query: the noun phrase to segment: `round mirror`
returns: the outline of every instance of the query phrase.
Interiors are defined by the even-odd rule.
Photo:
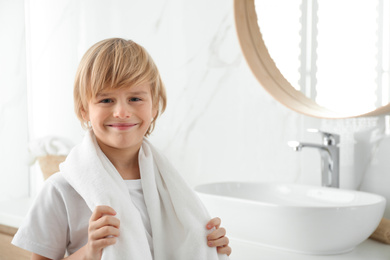
[[[389,70],[390,56],[390,33],[389,18],[385,11],[389,9],[389,1],[353,0],[338,1],[334,0],[321,1],[295,0],[235,0],[235,12],[236,28],[243,53],[253,73],[263,87],[277,100],[293,110],[311,116],[323,118],[341,118],[378,115],[390,112]]]

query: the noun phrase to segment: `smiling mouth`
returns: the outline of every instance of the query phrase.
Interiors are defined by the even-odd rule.
[[[126,130],[131,128],[139,124],[136,123],[118,123],[114,124],[109,124],[106,126],[121,130]]]

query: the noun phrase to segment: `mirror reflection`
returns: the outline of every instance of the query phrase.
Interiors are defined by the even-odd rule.
[[[349,113],[364,113],[375,109],[389,103],[389,37],[390,32],[389,19],[386,11],[390,9],[388,0],[380,0],[376,1],[364,0],[355,1],[351,0],[338,1],[334,0],[321,1],[317,0],[256,0],[255,3],[259,27],[266,46],[277,67],[294,88],[300,91],[320,105],[335,111]]]

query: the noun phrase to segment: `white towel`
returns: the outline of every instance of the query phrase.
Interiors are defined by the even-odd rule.
[[[217,254],[216,249],[207,246],[207,235],[210,231],[206,230],[205,226],[210,219],[207,211],[195,193],[161,153],[154,148],[146,138],[139,152],[139,163],[144,196],[151,223],[154,249],[154,259],[151,253],[140,214],[133,204],[125,183],[121,176],[99,147],[92,131],[89,131],[81,144],[75,147],[68,156],[65,162],[60,165],[60,170],[69,183],[81,196],[92,211],[99,205],[109,205],[117,212],[117,217],[121,220],[120,234],[115,245],[106,247],[103,251],[102,260],[152,260],[200,260],[229,259],[226,255]]]
[[[60,137],[56,136],[47,136],[42,138],[34,140],[29,143],[29,152],[30,156],[29,161],[30,165],[34,164],[38,157],[50,155],[67,155],[70,151],[74,145],[71,141],[65,138]]]

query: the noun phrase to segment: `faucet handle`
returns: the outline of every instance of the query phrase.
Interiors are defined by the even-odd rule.
[[[318,129],[314,129],[310,128],[306,130],[309,132],[316,133],[320,133],[322,136],[323,144],[327,146],[335,145],[333,146],[335,146],[339,144],[340,140],[340,136],[337,134],[326,132],[322,131]]]

